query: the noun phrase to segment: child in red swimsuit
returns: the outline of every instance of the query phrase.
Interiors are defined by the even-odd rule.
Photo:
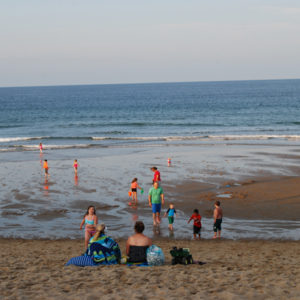
[[[73,164],[75,175],[76,177],[78,169],[78,164],[77,159],[75,159]]]

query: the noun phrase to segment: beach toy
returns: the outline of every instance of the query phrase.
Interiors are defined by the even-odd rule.
[[[164,264],[165,260],[164,254],[161,248],[155,245],[151,245],[147,250],[146,255],[147,253],[147,259],[148,265],[153,266],[159,266]]]
[[[144,189],[142,187],[141,192],[142,195],[144,193]]]
[[[130,190],[128,193],[129,197],[133,196],[132,195],[132,192]]]

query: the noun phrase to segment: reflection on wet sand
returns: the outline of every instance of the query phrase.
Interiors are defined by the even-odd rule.
[[[44,187],[44,196],[49,196],[49,187],[48,180],[49,179],[45,178]]]

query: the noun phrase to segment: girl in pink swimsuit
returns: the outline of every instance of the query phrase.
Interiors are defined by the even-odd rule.
[[[76,177],[78,169],[78,164],[77,159],[75,159],[73,164],[75,175]]]
[[[85,224],[85,249],[87,248],[90,238],[94,235],[96,226],[98,223],[98,219],[96,215],[96,210],[94,206],[89,206],[85,215],[80,225],[80,231]]]

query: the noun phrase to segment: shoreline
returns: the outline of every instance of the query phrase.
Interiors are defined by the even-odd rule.
[[[203,220],[203,238],[209,238],[212,234],[212,209],[215,200],[220,200],[224,213],[224,237],[235,240],[246,237],[252,239],[257,233],[257,238],[300,240],[299,232],[300,224],[297,213],[300,209],[300,170],[298,166],[299,156],[295,155],[296,147],[249,147],[217,145],[213,147],[165,147],[150,149],[146,147],[141,150],[119,148],[117,153],[104,150],[92,159],[88,158],[79,159],[78,179],[74,178],[71,156],[76,153],[64,152],[65,159],[55,159],[55,152],[41,158],[38,153],[35,161],[27,161],[25,156],[23,161],[5,162],[0,173],[0,180],[2,185],[0,209],[1,213],[0,226],[0,236],[5,237],[18,237],[33,238],[37,237],[62,238],[69,236],[81,238],[83,234],[77,229],[88,204],[96,207],[99,220],[108,226],[110,234],[116,238],[128,236],[135,221],[139,219],[146,223],[147,235],[157,237],[151,230],[152,218],[147,199],[147,192],[151,184],[152,174],[148,169],[155,164],[161,172],[166,203],[161,212],[166,212],[169,203],[173,202],[179,213],[174,224],[176,238],[191,237],[192,229],[186,224],[194,209],[198,208]],[[145,190],[145,195],[139,195],[138,209],[128,206],[128,191],[130,180],[135,177],[139,177],[139,183]],[[41,166],[42,158],[49,158],[50,178],[46,182]],[[167,220],[163,219],[160,234],[164,237],[168,236]],[[167,166],[167,156],[173,158],[171,167]]]

